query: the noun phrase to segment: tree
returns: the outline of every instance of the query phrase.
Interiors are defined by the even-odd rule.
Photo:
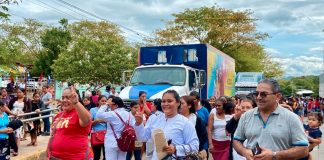
[[[283,95],[289,96],[296,95],[297,90],[300,89],[306,89],[311,90],[314,92],[313,96],[316,97],[318,96],[319,88],[319,77],[317,76],[304,76],[300,77],[295,77],[290,79],[286,79],[280,80],[278,81],[280,85],[281,89]]]
[[[72,39],[67,48],[69,49],[63,51],[54,62],[52,66],[54,78],[61,81],[66,81],[82,83],[87,83],[92,82],[98,84],[102,83],[105,84],[109,82],[112,83],[120,83],[121,81],[122,71],[134,68],[136,64],[134,60],[138,52],[126,42],[117,26],[106,22],[98,22],[82,21],[80,22],[76,22],[68,26],[68,30],[71,32]]]
[[[8,14],[9,8],[5,5],[10,5],[8,4],[13,3],[18,4],[18,1],[16,0],[1,0],[0,3],[0,19],[7,20],[9,20],[9,16],[11,15]]]
[[[10,65],[14,64],[18,62],[26,64],[33,64],[35,61],[37,56],[41,49],[40,37],[46,27],[46,26],[41,23],[31,19],[25,19],[23,23],[9,24],[10,23],[0,24],[0,49],[1,53],[0,56],[0,60],[1,64],[5,64]]]
[[[68,23],[67,19],[62,19],[58,22],[62,25],[59,27],[53,27],[46,30],[45,29],[45,33],[41,36],[42,51],[38,54],[38,58],[35,63],[35,67],[33,69],[33,73],[36,74],[40,74],[42,71],[44,75],[51,75],[52,71],[51,66],[58,57],[59,54],[64,50],[65,50],[72,38],[70,33],[67,29]]]
[[[280,76],[281,72],[276,72],[273,70],[278,69],[277,64],[272,61],[265,52],[262,45],[259,44],[259,41],[263,40],[269,36],[265,33],[257,32],[256,28],[255,19],[252,18],[252,12],[248,10],[235,12],[228,9],[220,8],[214,7],[203,7],[195,9],[187,9],[183,12],[172,14],[175,20],[168,21],[165,28],[155,31],[154,38],[149,38],[146,40],[148,45],[160,45],[181,44],[191,42],[208,43],[234,58],[236,61],[236,71],[261,71],[266,72],[268,76],[273,77]],[[262,64],[265,60],[270,61],[273,65]]]

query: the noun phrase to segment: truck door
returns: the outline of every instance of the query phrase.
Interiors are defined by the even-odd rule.
[[[199,91],[197,85],[197,75],[195,71],[193,70],[189,70],[189,89],[190,93],[192,91]]]

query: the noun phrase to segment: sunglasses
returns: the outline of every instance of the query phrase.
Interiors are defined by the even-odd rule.
[[[273,95],[277,93],[273,93],[261,92],[256,91],[252,94],[256,97],[258,97],[260,95],[261,98],[264,98],[268,96],[269,95]]]
[[[62,96],[61,98],[63,99],[61,100],[66,99],[71,99],[72,96]]]

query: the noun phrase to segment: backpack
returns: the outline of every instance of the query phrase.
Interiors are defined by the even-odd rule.
[[[135,144],[136,136],[135,129],[129,124],[129,120],[128,119],[127,123],[124,121],[118,113],[114,111],[119,118],[122,122],[124,125],[124,127],[121,133],[121,134],[120,138],[117,138],[117,136],[112,125],[110,124],[111,127],[114,134],[114,136],[117,142],[117,145],[121,151],[125,152],[132,151],[135,149]]]

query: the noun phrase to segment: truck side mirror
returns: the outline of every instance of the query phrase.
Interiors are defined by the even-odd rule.
[[[126,84],[126,82],[128,82],[130,80],[131,76],[132,70],[125,70],[124,72],[123,70],[122,77],[122,83]]]
[[[206,72],[203,70],[199,70],[199,77],[198,75],[199,83],[198,81],[199,85],[198,83],[199,88],[202,88],[206,83],[205,84],[206,80]]]

